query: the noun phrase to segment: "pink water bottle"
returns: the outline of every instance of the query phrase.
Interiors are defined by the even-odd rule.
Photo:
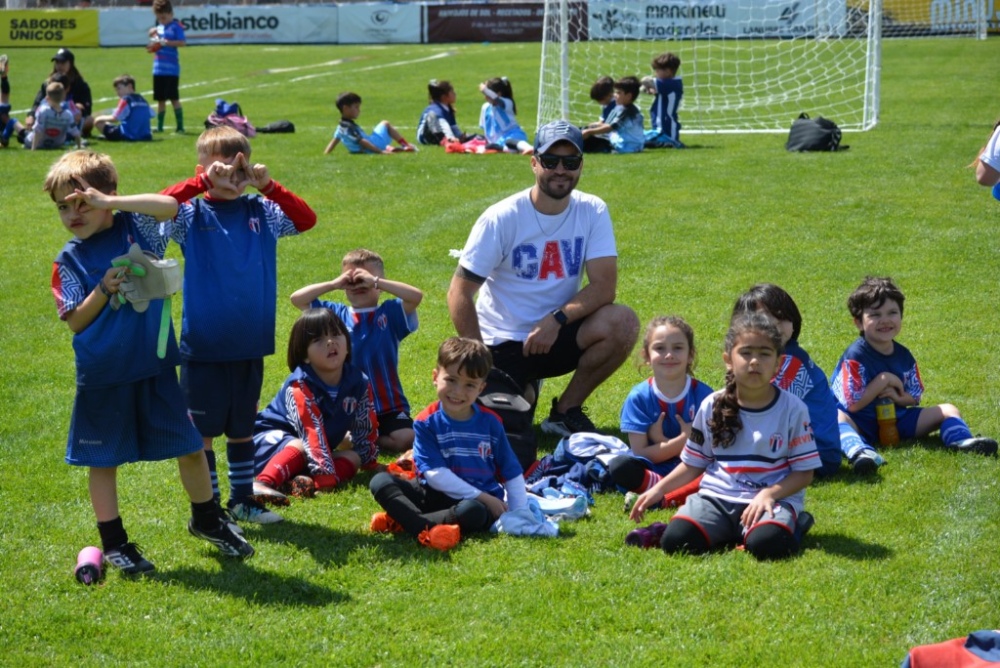
[[[103,553],[98,547],[89,546],[84,548],[79,552],[76,566],[74,572],[76,579],[81,583],[87,585],[93,584],[100,580],[102,572]]]

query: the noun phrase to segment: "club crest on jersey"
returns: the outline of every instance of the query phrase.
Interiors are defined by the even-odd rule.
[[[480,441],[477,447],[479,455],[482,459],[487,459],[491,457],[492,453],[492,447],[489,441],[483,440],[485,441]]]
[[[777,452],[783,447],[784,441],[784,437],[779,433],[775,433],[770,436],[769,442],[769,447],[772,452]]]
[[[249,229],[256,234],[260,234],[260,219],[257,217],[251,217],[248,222]]]
[[[380,314],[376,320],[377,327],[381,330],[385,330],[388,324],[387,320],[387,316],[384,314]]]
[[[572,239],[550,240],[545,243],[541,250],[535,244],[525,243],[514,248],[511,254],[511,267],[519,278],[529,280],[547,280],[551,278],[559,279],[580,276],[582,264],[584,240],[581,235]]]
[[[342,402],[343,409],[347,414],[351,415],[355,412],[357,404],[357,399],[353,397],[345,397]]]

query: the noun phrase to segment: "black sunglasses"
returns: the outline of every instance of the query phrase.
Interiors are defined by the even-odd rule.
[[[540,154],[536,156],[543,169],[552,170],[556,169],[561,161],[566,170],[573,171],[580,169],[583,159],[583,155],[572,155],[562,156],[551,154]]]

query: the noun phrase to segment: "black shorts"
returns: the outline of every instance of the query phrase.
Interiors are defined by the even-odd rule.
[[[263,377],[263,359],[213,363],[186,361],[181,366],[181,385],[187,400],[189,416],[202,437],[217,437],[224,434],[231,439],[249,438],[253,435]]]
[[[584,320],[580,320],[562,327],[556,340],[548,353],[540,355],[523,356],[523,341],[508,341],[489,346],[493,359],[493,365],[507,373],[524,389],[532,382],[540,379],[558,377],[575,371],[584,351],[577,346],[577,334]]]
[[[378,430],[380,435],[387,435],[403,429],[413,429],[413,420],[411,416],[402,411],[391,411],[377,414]]]
[[[153,99],[156,101],[171,101],[180,99],[179,92],[179,76],[161,75],[154,75],[153,80]]]

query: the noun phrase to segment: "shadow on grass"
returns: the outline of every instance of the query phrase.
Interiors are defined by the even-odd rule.
[[[315,561],[325,567],[341,566],[349,562],[352,554],[361,551],[383,552],[385,557],[404,558],[421,558],[426,556],[426,550],[420,546],[418,542],[407,534],[397,534],[392,536],[398,540],[388,540],[386,535],[360,533],[356,531],[340,531],[318,524],[293,521],[292,520],[249,531],[247,537],[255,546],[269,542],[296,546],[301,550],[310,554]],[[396,544],[411,548],[395,551],[390,548]]]
[[[894,554],[892,550],[881,545],[860,540],[856,538],[839,533],[809,533],[804,540],[804,549],[809,550],[814,549],[856,561],[879,560],[889,559]]]
[[[192,568],[183,568],[164,572],[160,571],[147,577],[167,582],[179,584],[193,590],[208,590],[257,603],[295,607],[318,607],[349,602],[352,598],[347,594],[316,585],[300,577],[288,577],[252,568],[252,561],[241,561],[217,555],[217,559],[224,564],[224,570],[217,572],[209,572]]]

